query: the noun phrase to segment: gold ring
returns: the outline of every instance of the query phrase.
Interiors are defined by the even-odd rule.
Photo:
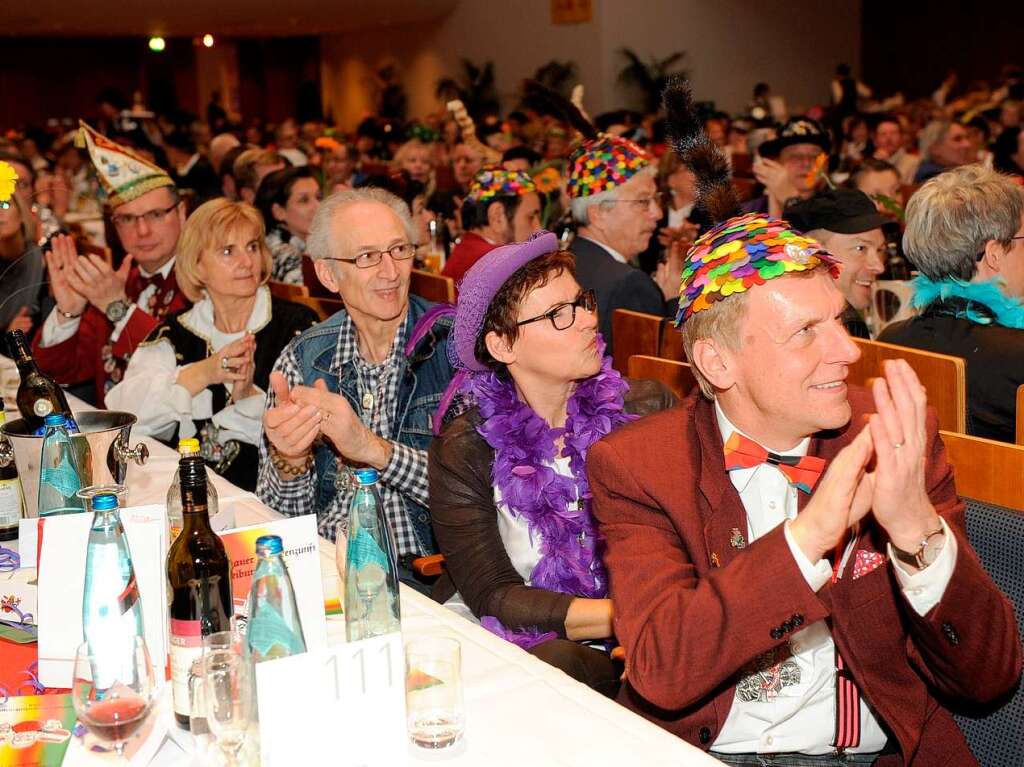
[[[900,442],[892,445],[894,450],[899,450],[906,443],[902,441]]]

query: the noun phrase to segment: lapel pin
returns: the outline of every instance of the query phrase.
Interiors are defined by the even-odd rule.
[[[736,549],[743,549],[747,545],[744,537],[738,528],[731,528],[730,546]]]

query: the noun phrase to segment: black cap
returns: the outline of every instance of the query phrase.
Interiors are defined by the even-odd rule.
[[[830,150],[831,142],[828,134],[819,122],[813,119],[805,117],[798,117],[787,121],[779,130],[776,138],[766,141],[759,145],[758,152],[762,157],[771,158],[776,158],[784,148],[799,144],[810,144],[818,146],[827,154]]]
[[[858,190],[841,188],[839,189],[827,189],[807,199],[793,203],[784,210],[783,217],[794,229],[804,232],[820,229],[843,234],[857,234],[881,227],[890,220],[878,212],[874,203],[866,194]]]

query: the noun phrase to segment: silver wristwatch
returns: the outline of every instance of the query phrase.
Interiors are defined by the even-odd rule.
[[[107,318],[112,322],[116,323],[123,319],[127,313],[130,304],[123,300],[118,299],[108,304],[105,313]]]

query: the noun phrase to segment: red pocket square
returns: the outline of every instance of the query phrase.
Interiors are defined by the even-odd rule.
[[[868,574],[885,563],[887,559],[885,555],[879,552],[869,551],[861,549],[856,552],[853,574],[853,579],[855,580]]]

